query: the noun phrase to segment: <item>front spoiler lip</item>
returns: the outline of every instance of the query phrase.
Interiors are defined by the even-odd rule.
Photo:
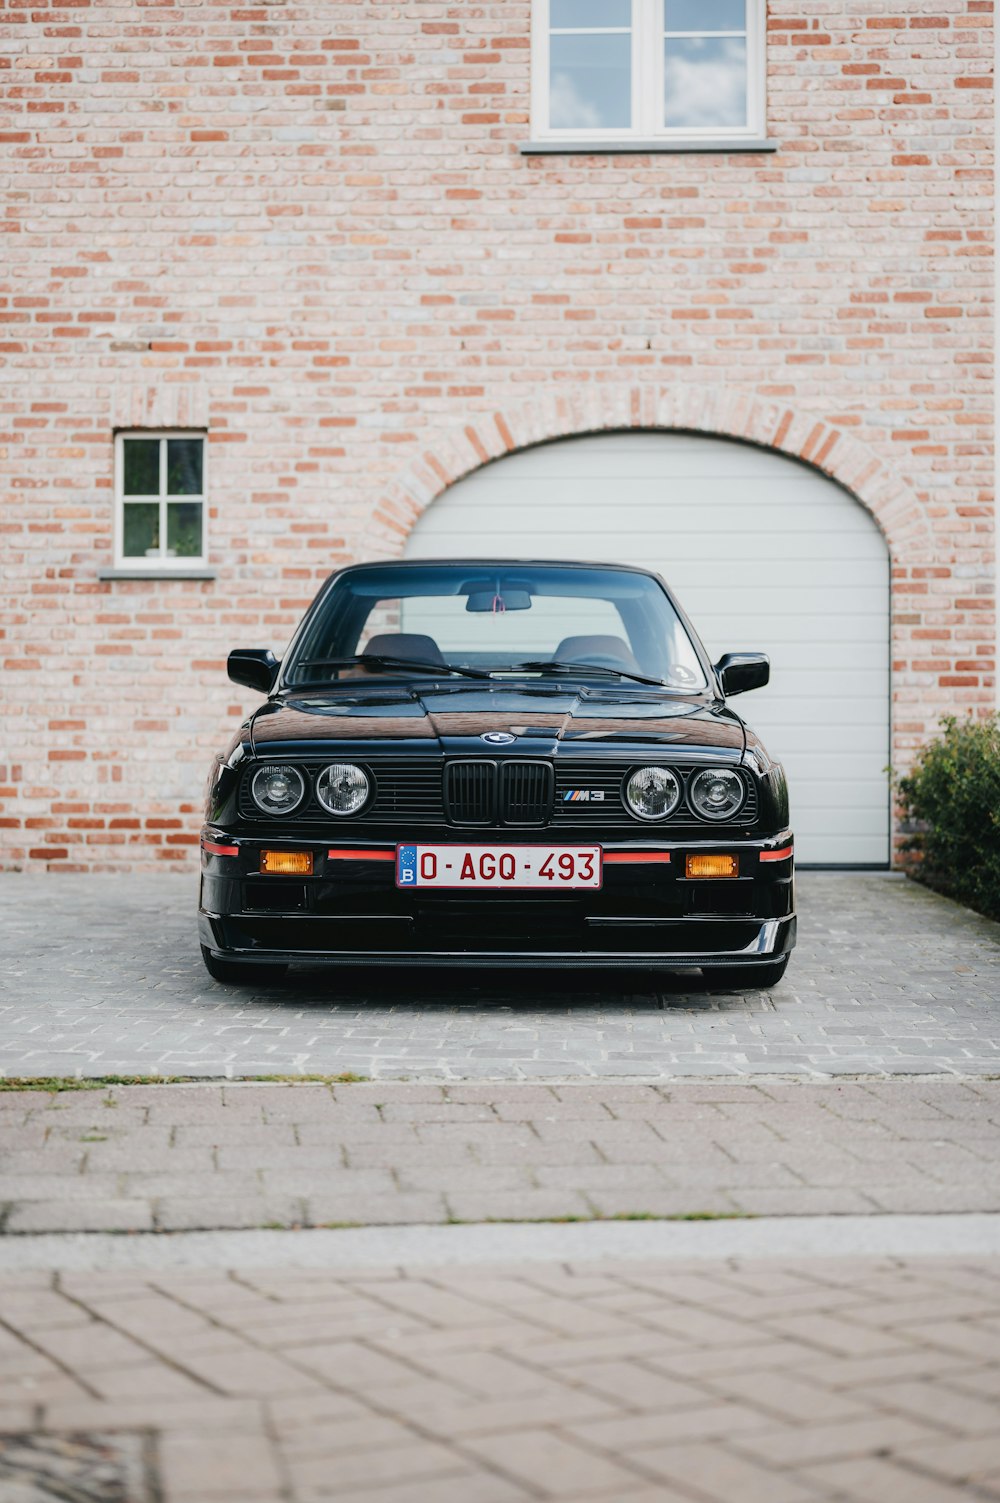
[[[260,949],[239,947],[220,949],[213,944],[206,945],[213,957],[263,965],[296,963],[312,966],[352,966],[503,967],[578,968],[685,969],[768,964],[791,952],[796,942],[796,915],[763,921],[752,944],[737,950],[704,953],[683,951],[642,952],[602,951],[520,951],[507,949],[468,951],[328,951]],[[659,927],[677,921],[652,920]]]
[[[402,837],[370,832],[360,833],[348,828],[339,828],[319,838],[315,834],[301,835],[281,829],[254,833],[234,832],[232,826],[206,824],[200,831],[201,842],[218,842],[252,852],[260,848],[285,847],[323,852],[333,845],[346,850],[355,842],[359,850],[377,849],[394,854],[399,845],[417,843],[490,844],[519,843],[539,843],[540,838],[550,833],[550,827],[521,826],[499,827],[492,826],[470,827],[468,840],[459,840],[456,827],[441,824],[445,833],[440,839],[432,830]],[[618,830],[607,834],[562,832],[546,844],[569,846],[580,844],[598,844],[608,851],[708,851],[724,847],[753,853],[777,849],[794,842],[793,832],[787,827],[767,835],[718,831],[707,829],[689,837],[667,832],[653,824],[637,823],[635,830]]]

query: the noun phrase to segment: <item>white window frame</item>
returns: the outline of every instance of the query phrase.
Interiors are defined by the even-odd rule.
[[[766,131],[766,0],[746,0],[747,88],[747,122],[741,127],[668,127],[663,123],[664,71],[663,0],[632,0],[632,122],[628,128],[599,128],[581,127],[554,129],[549,125],[550,39],[550,0],[532,0],[531,91],[532,137],[540,142],[581,141],[600,143],[647,141],[666,148],[707,146],[725,142],[760,141]],[[617,31],[621,28],[580,28],[581,32]],[[678,35],[727,35],[722,33],[692,32]]]
[[[180,572],[206,566],[208,556],[208,436],[205,430],[143,429],[119,430],[114,436],[114,474],[115,478],[114,551],[116,569],[160,573],[173,570]],[[155,497],[125,496],[124,491],[124,443],[128,440],[160,440],[159,461],[159,495]],[[167,441],[171,439],[199,439],[202,443],[202,491],[200,495],[168,496],[166,492],[167,476]],[[196,556],[168,557],[165,551],[167,504],[171,502],[200,502],[202,509],[202,553]],[[124,514],[125,504],[158,500],[160,549],[155,557],[124,555]]]

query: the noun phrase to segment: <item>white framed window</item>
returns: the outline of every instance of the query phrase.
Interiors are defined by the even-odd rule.
[[[654,144],[696,147],[761,140],[765,134],[765,62],[766,0],[532,0],[532,134],[540,143],[583,140],[599,144],[640,140]]]
[[[115,567],[160,571],[206,564],[206,438],[203,432],[135,430],[115,434]]]

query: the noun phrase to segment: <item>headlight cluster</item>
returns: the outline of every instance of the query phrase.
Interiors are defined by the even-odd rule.
[[[629,779],[626,788],[626,801],[630,809],[638,818],[654,821],[666,818],[675,810],[680,800],[681,790],[678,778],[669,768],[647,767],[634,772]]]
[[[668,768],[653,766],[638,769],[629,776],[624,786],[624,796],[628,809],[639,819],[650,822],[663,821],[676,810],[681,801],[682,793],[680,781],[675,773]],[[687,803],[692,813],[701,818],[713,821],[732,819],[744,804],[746,796],[745,784],[739,774],[729,769],[709,768],[692,775],[687,787]]]
[[[315,789],[317,800],[327,812],[337,816],[349,816],[360,812],[368,802],[371,791],[371,778],[362,768],[353,764],[334,763],[323,768],[316,778]],[[259,768],[253,775],[250,786],[251,795],[258,808],[270,815],[290,814],[301,805],[306,795],[306,780],[301,769],[288,765],[267,765]]]
[[[319,774],[316,784],[316,794],[319,801],[326,810],[334,815],[347,816],[357,813],[367,803],[371,784],[368,775],[356,764],[330,764]]]
[[[743,804],[745,796],[744,784],[738,774],[728,769],[706,769],[695,776],[690,782],[688,790],[688,802],[695,812],[706,819],[722,820],[732,817]]]
[[[305,796],[305,784],[303,776],[297,768],[288,766],[264,766],[256,771],[251,781],[251,794],[258,807],[268,814],[284,814],[292,811],[299,806]]]

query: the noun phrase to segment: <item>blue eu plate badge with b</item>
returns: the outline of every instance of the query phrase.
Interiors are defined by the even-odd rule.
[[[416,885],[417,877],[417,849],[415,845],[402,845],[397,848],[397,886],[403,886]]]

